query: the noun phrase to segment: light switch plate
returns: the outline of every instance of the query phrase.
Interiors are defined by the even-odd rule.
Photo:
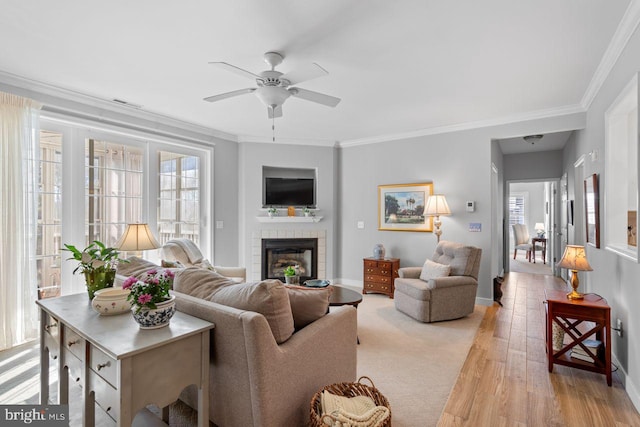
[[[364,229],[365,227],[364,221],[358,221],[357,224],[357,228],[360,229]]]
[[[224,225],[223,221],[216,221],[216,228],[219,229],[223,229]]]

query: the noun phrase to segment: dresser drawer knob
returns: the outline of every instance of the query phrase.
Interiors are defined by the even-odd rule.
[[[53,360],[57,360],[57,355],[51,355],[51,357]]]
[[[106,410],[106,412],[109,412],[111,409],[110,405]]]
[[[72,347],[71,346],[78,343],[80,341],[76,339],[77,340],[71,341],[68,342],[68,347]]]
[[[109,366],[110,364],[109,362],[105,362],[107,363],[98,364],[96,367],[99,372],[102,368]]]
[[[56,323],[52,323],[54,324],[47,325],[43,328],[47,331],[49,331],[53,328],[58,326],[58,324]]]

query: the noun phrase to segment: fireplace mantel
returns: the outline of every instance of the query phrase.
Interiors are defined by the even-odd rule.
[[[258,222],[265,223],[316,223],[322,220],[323,216],[311,216],[307,217],[301,216],[291,216],[293,217],[285,216],[275,216],[271,217],[267,216],[257,216],[256,218]]]

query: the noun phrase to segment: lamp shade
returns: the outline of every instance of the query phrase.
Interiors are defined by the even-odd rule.
[[[574,245],[567,245],[564,252],[561,260],[557,265],[558,267],[578,271],[593,271],[587,260],[584,246]]]
[[[544,223],[541,223],[537,222],[539,223],[535,223],[534,229],[538,231],[544,231],[545,229]]]
[[[431,216],[444,215],[450,215],[451,213],[445,197],[442,193],[429,196],[427,200],[424,213]]]
[[[148,224],[128,224],[124,233],[114,246],[123,251],[139,251],[159,248],[161,246],[152,233]]]

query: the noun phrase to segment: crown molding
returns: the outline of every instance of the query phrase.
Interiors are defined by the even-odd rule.
[[[580,113],[584,113],[587,111],[580,105],[570,105],[562,107],[524,113],[493,119],[430,128],[409,132],[342,141],[338,145],[343,148],[412,138],[433,135],[471,130],[482,128],[505,125],[533,120],[544,119]]]
[[[274,142],[273,138],[268,138],[256,136],[245,135],[241,135],[236,138],[239,143],[249,143],[282,144],[295,145],[312,146],[335,147],[339,145],[340,142],[333,140],[306,138],[281,138],[277,137]]]
[[[237,136],[154,112],[146,110],[138,106],[123,104],[91,95],[63,88],[50,84],[30,79],[0,70],[0,90],[7,86],[13,92],[35,100],[43,104],[43,111],[68,115],[88,119],[131,127],[132,125],[141,130],[146,130],[152,133],[180,136],[175,130],[183,130],[190,134],[187,138],[207,143],[215,142],[211,138],[217,138],[237,142]]]
[[[599,64],[581,101],[581,105],[587,110],[595,98],[615,64],[626,47],[630,39],[640,23],[640,0],[631,0],[631,1],[620,22]]]

